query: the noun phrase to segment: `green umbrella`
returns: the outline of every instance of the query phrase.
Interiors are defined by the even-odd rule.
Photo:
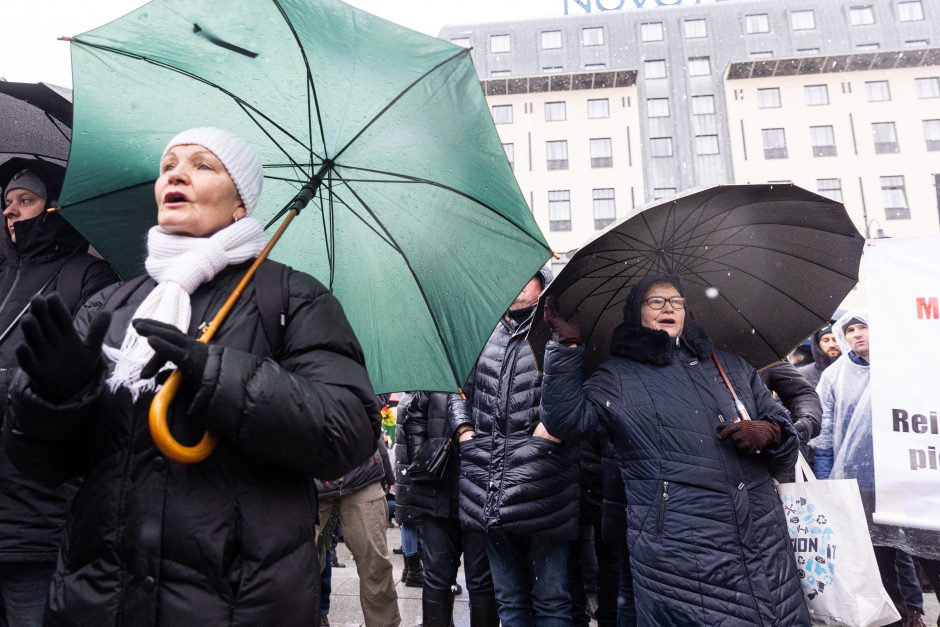
[[[62,202],[64,214],[126,278],[143,271],[145,232],[157,220],[153,189],[161,153],[170,137],[187,127],[214,126],[234,132],[252,144],[264,163],[266,182],[256,215],[263,223],[276,221],[305,184],[314,197],[273,251],[272,258],[318,277],[338,297],[365,350],[368,367],[377,393],[407,389],[454,390],[462,385],[499,316],[550,254],[518,187],[494,127],[468,50],[406,29],[334,0],[155,0],[124,17],[72,39],[74,86],[74,134]]]

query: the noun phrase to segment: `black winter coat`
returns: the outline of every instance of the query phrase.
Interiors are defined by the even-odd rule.
[[[144,394],[134,403],[125,388],[111,393],[102,378],[62,405],[53,406],[34,393],[25,374],[15,380],[4,440],[9,457],[25,472],[47,480],[86,476],[73,504],[46,610],[46,625],[127,626],[232,625],[309,626],[319,620],[319,576],[315,537],[317,499],[312,476],[339,476],[374,453],[380,420],[361,350],[338,301],[314,278],[292,270],[289,276],[289,304],[281,350],[267,345],[252,284],[247,288],[211,344],[202,380],[185,384],[173,405],[170,422],[173,435],[183,443],[195,443],[205,427],[220,436],[218,447],[205,462],[183,466],[165,460],[153,444],[147,427],[151,393]],[[247,267],[247,263],[227,268],[192,294],[191,334],[219,308]],[[115,311],[105,342],[119,347],[134,311],[155,285],[149,280]],[[84,334],[113,289],[91,298],[76,318],[76,327]]]
[[[380,440],[371,457],[361,464],[336,479],[326,480],[316,479],[316,485],[319,498],[329,498],[352,494],[361,490],[375,483],[386,483],[386,469],[385,462],[387,455],[385,444]]]
[[[458,460],[456,450],[452,449],[442,477],[439,481],[414,481],[407,475],[407,468],[423,444],[430,439],[450,438],[450,430],[448,414],[448,394],[440,392],[416,392],[405,406],[399,406],[399,429],[403,437],[397,444],[402,454],[398,458],[399,491],[396,497],[396,518],[400,511],[402,518],[408,522],[418,521],[423,516],[457,519],[458,514],[457,497],[458,475]]]
[[[5,223],[0,238],[0,254],[4,259],[0,280],[0,333],[8,328],[36,294],[49,282],[45,293],[50,294],[58,288],[60,276],[72,277],[80,281],[80,285],[70,289],[71,301],[65,304],[75,313],[83,301],[106,286],[118,281],[118,277],[106,262],[87,254],[88,244],[60,215],[44,213],[38,217],[13,223],[18,243],[14,246]],[[23,475],[10,461],[6,454],[0,449],[0,563],[55,563],[69,505],[78,484],[77,480],[57,486],[44,485]],[[0,422],[5,414],[9,384],[18,365],[14,350],[24,341],[18,323],[0,344]],[[75,266],[82,275],[62,271],[66,263]],[[75,250],[81,251],[70,258]]]
[[[767,388],[778,396],[780,401],[788,411],[803,445],[811,439],[819,435],[822,417],[822,409],[821,402],[813,386],[811,386],[792,364],[787,361],[779,361],[760,369],[759,374]]]
[[[802,596],[781,503],[771,480],[771,472],[794,463],[798,440],[789,419],[748,364],[739,356],[717,353],[738,394],[752,416],[779,424],[782,435],[780,444],[753,456],[740,456],[731,442],[717,440],[716,429],[735,415],[733,402],[709,356],[711,345],[687,323],[691,343],[678,349],[666,333],[622,325],[615,334],[612,357],[583,384],[583,348],[565,348],[551,341],[546,352],[542,418],[550,432],[562,437],[610,437],[628,493],[628,538],[637,612],[640,625],[735,625],[794,626],[811,624]]]
[[[455,430],[462,424],[472,424],[476,437],[459,444],[460,464],[459,500],[461,525],[472,530],[500,529],[504,532],[572,540],[578,535],[578,446],[567,441],[559,443],[531,435],[541,420],[539,409],[542,377],[525,336],[530,326],[531,318],[517,326],[504,317],[496,326],[473,370],[465,390],[466,402],[456,405],[450,424]]]

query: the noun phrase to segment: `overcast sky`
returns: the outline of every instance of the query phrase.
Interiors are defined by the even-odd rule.
[[[119,17],[144,4],[145,0],[0,0],[3,8],[3,33],[0,37],[0,76],[8,80],[25,82],[42,81],[71,87],[68,43],[57,41],[57,37],[76,35]],[[346,0],[351,4],[413,29],[436,36],[443,25],[451,23],[510,20],[533,17],[560,16],[564,14],[565,0]]]

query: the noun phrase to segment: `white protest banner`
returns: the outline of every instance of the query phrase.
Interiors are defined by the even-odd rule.
[[[875,522],[888,525],[940,530],[940,424],[940,249],[940,237],[873,239],[865,248],[866,288],[868,293],[870,330],[872,427],[876,496]]]

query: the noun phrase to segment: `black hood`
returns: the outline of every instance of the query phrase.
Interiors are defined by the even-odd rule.
[[[44,212],[37,217],[16,222],[14,226],[17,238],[17,244],[13,244],[4,220],[3,234],[0,238],[0,255],[3,267],[31,265],[45,262],[71,252],[83,244],[87,245],[86,241],[61,215]]]
[[[678,347],[674,339],[670,337],[666,331],[649,329],[641,326],[633,326],[623,323],[614,329],[612,337],[610,351],[612,355],[625,357],[639,362],[660,366],[667,365],[672,359]],[[699,359],[705,359],[713,352],[714,346],[704,331],[693,321],[687,319],[679,342]]]
[[[625,301],[623,311],[624,323],[633,327],[641,327],[641,316],[640,311],[643,298],[649,289],[653,284],[663,282],[671,284],[675,287],[681,296],[685,297],[684,285],[680,277],[673,275],[648,275],[632,287]],[[686,308],[686,316],[687,320],[691,317],[690,312]]]

